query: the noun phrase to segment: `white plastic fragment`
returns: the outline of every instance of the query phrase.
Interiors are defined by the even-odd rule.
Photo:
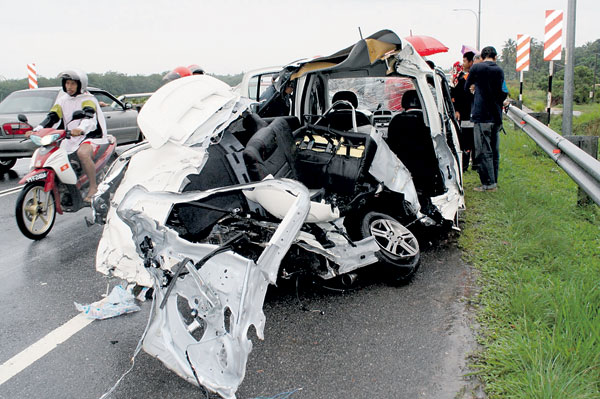
[[[134,303],[134,297],[132,293],[124,289],[121,285],[117,285],[112,290],[110,294],[103,299],[87,305],[82,305],[78,303],[74,303],[77,310],[83,313],[85,317],[92,319],[104,319],[118,316],[123,314],[135,312],[142,309]]]

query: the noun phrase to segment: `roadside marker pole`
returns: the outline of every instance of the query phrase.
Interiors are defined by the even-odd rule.
[[[523,104],[523,95],[522,97],[523,89],[523,79],[524,71],[521,70],[520,73],[520,87],[518,105],[519,103],[519,108],[523,109],[522,108]]]
[[[530,59],[530,36],[522,34],[517,34],[517,49],[516,70],[520,72],[520,83],[519,102],[519,106],[522,110],[522,105],[523,101],[522,97],[523,89],[523,79],[524,71],[529,71]]]
[[[30,89],[34,89],[38,88],[37,73],[37,69],[35,63],[30,63],[32,64],[27,64],[28,75],[29,87]]]
[[[550,61],[549,68],[548,100],[547,102],[548,126],[550,123],[552,90],[553,60],[561,60],[562,46],[562,38],[563,10],[545,10],[545,24],[544,47],[544,61]]]
[[[553,68],[554,65],[552,59],[549,63],[549,77],[548,82],[547,103],[547,125],[549,126],[550,123],[551,113],[552,88]]]

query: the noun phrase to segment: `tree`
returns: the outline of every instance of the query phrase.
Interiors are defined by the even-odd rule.
[[[519,79],[516,70],[516,42],[512,39],[508,39],[505,43],[497,63],[503,70],[507,81],[510,80]]]
[[[88,74],[89,86],[104,89],[116,96],[128,93],[139,93],[154,92],[163,84],[162,79],[164,73],[158,74],[158,73],[146,76],[142,75],[129,76],[120,72],[110,71],[102,74],[94,73]],[[10,80],[0,81],[0,101],[14,91],[20,90],[28,88],[28,79],[21,79],[19,80]],[[233,87],[242,81],[243,73],[233,75],[211,75],[216,78],[222,80]],[[39,76],[38,81],[39,87],[43,87],[60,86],[60,79],[56,78],[47,78]]]

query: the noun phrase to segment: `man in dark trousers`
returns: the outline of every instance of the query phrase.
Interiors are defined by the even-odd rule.
[[[482,49],[481,54],[482,62],[473,65],[465,84],[465,89],[475,94],[471,110],[471,119],[474,123],[474,143],[477,168],[482,186],[475,187],[474,191],[497,191],[499,160],[499,132],[502,126],[502,105],[507,96],[507,91],[503,71],[496,63],[497,52],[494,47],[489,46]]]
[[[467,171],[471,157],[473,161],[472,169],[475,170],[475,157],[473,153],[474,146],[473,135],[473,123],[470,119],[471,109],[471,105],[473,101],[473,95],[469,90],[465,90],[465,82],[468,77],[470,69],[473,64],[474,53],[470,51],[463,54],[462,70],[456,78],[456,82],[454,86],[451,90],[452,100],[454,104],[456,119],[460,122],[461,131],[459,136],[459,140],[462,152],[462,167],[463,171]]]

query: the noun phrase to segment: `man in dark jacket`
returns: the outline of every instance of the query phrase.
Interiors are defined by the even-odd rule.
[[[488,46],[481,50],[482,62],[472,66],[464,88],[474,94],[474,99],[471,110],[471,119],[474,123],[474,142],[477,168],[481,182],[481,186],[475,188],[476,191],[497,191],[499,156],[499,132],[502,126],[502,105],[507,96],[507,91],[503,71],[496,63],[497,52],[494,47]]]
[[[459,135],[459,140],[462,153],[462,167],[465,172],[468,168],[470,159],[473,158],[473,170],[475,170],[475,157],[472,153],[474,148],[473,133],[473,123],[470,119],[471,109],[471,105],[473,101],[473,94],[469,91],[465,89],[465,82],[468,77],[470,69],[473,64],[474,53],[470,51],[464,53],[463,57],[462,70],[457,76],[455,86],[451,89],[452,100],[454,104],[456,119],[460,122],[461,131]]]

